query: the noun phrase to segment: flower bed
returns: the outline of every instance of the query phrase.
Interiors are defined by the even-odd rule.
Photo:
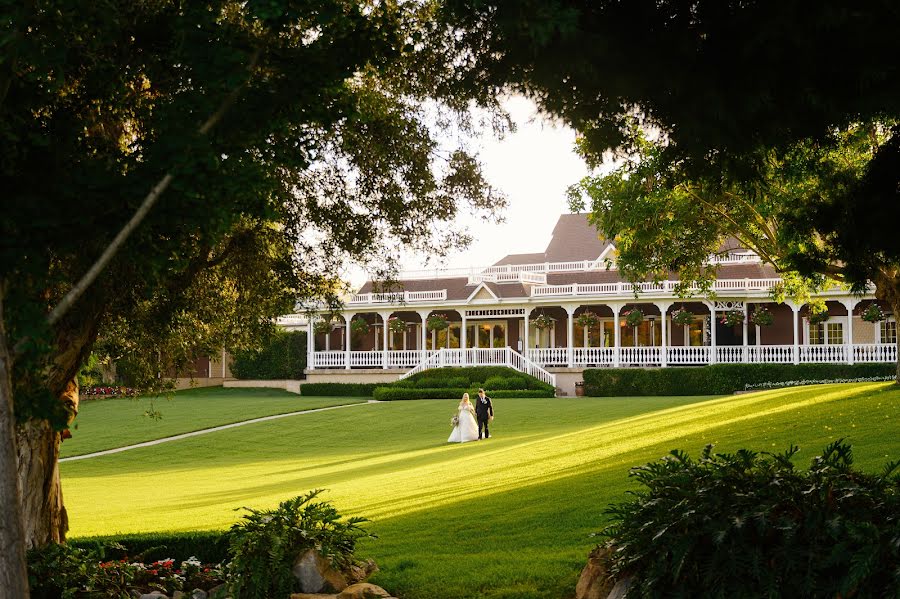
[[[134,396],[138,394],[138,390],[133,388],[121,386],[93,386],[91,387],[84,387],[79,390],[79,395],[81,399],[88,398],[112,397],[129,396]]]

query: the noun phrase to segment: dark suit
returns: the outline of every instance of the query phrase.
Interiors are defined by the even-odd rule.
[[[480,440],[482,437],[482,428],[483,430],[484,439],[490,436],[488,427],[489,423],[489,418],[493,416],[493,406],[490,398],[485,395],[484,397],[477,397],[475,401],[476,418],[478,423],[479,435]]]

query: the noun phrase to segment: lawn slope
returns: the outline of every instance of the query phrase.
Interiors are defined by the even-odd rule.
[[[888,459],[900,457],[900,440],[895,433],[900,412],[900,392],[887,384],[856,384],[777,390],[724,398],[583,398],[495,400],[497,415],[491,440],[452,446],[445,444],[454,401],[391,402],[293,417],[110,456],[61,465],[73,536],[156,530],[224,528],[236,519],[235,507],[266,506],[313,488],[323,488],[343,513],[369,517],[380,539],[364,543],[360,553],[374,557],[383,569],[374,580],[404,599],[446,598],[535,599],[571,597],[577,575],[605,520],[603,510],[629,490],[628,467],[658,458],[676,447],[696,455],[707,442],[726,452],[742,447],[780,451],[792,443],[800,444],[802,465],[832,439],[843,436],[853,443],[859,466],[874,471]]]

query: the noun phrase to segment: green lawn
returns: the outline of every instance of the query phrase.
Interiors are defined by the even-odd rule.
[[[180,391],[169,396],[86,400],[81,403],[72,438],[61,444],[61,456],[66,457],[95,452],[259,417],[342,404],[357,403],[367,400],[359,398],[309,398],[277,389],[248,389],[215,387]],[[144,415],[149,411],[157,411],[162,416],[157,419]]]
[[[375,558],[382,569],[373,580],[404,599],[522,599],[571,598],[577,576],[605,521],[604,509],[632,487],[626,475],[630,466],[652,460],[677,447],[696,455],[707,442],[723,451],[743,447],[780,451],[792,443],[800,444],[802,466],[827,443],[842,435],[853,443],[858,466],[871,470],[900,455],[900,392],[887,383],[809,387],[721,398],[499,399],[493,439],[461,445],[445,445],[455,400],[382,403],[282,419],[148,448],[61,465],[73,536],[161,530],[225,528],[238,517],[233,508],[270,506],[285,498],[322,486],[343,513],[372,518],[371,528],[380,538],[363,544],[359,553]]]

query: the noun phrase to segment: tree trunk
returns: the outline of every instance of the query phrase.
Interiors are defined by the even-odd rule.
[[[878,272],[876,279],[876,297],[887,302],[890,306],[894,317],[900,328],[900,273],[895,269],[883,269]],[[900,329],[898,329],[897,344],[897,361],[895,373],[895,382],[900,385]]]
[[[2,289],[0,291],[0,599],[25,599],[29,596],[22,513],[20,505],[20,494],[17,475],[15,422],[11,381],[11,366],[4,325],[3,314]]]
[[[54,430],[46,420],[31,420],[17,428],[18,452],[18,475],[20,488],[27,490],[22,496],[22,510],[25,528],[25,543],[28,548],[41,547],[50,543],[63,543],[68,529],[68,517],[63,503],[58,464],[60,434]]]

